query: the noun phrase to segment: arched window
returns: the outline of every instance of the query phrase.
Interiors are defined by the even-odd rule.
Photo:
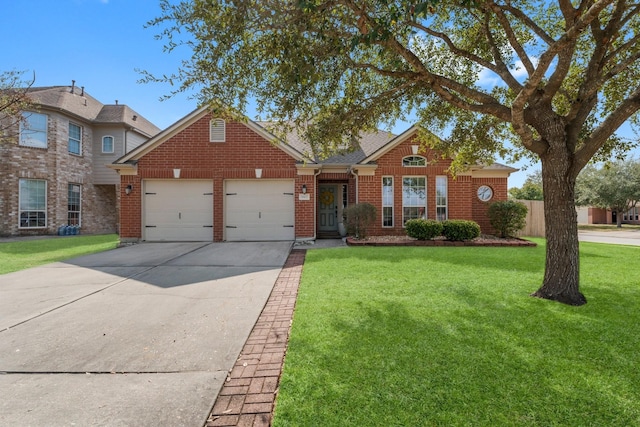
[[[114,138],[111,136],[103,136],[102,141],[102,152],[105,153],[113,153],[114,151]]]
[[[417,167],[426,166],[426,158],[419,156],[414,155],[412,156],[408,156],[403,158],[402,162],[404,167]]]

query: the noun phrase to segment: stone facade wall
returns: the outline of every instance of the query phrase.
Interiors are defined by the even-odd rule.
[[[117,228],[117,223],[115,185],[97,187],[93,185],[93,143],[93,131],[91,125],[56,112],[43,110],[39,112],[48,115],[48,148],[38,148],[21,146],[15,141],[0,145],[0,152],[2,156],[2,168],[0,172],[0,235],[9,236],[56,234],[59,227],[67,224],[68,208],[68,184],[81,184],[81,233],[91,234],[100,233],[114,233]],[[45,180],[47,184],[47,221],[45,228],[19,228],[19,182],[21,178]],[[82,145],[80,156],[68,152],[68,130],[70,121],[82,127]]]

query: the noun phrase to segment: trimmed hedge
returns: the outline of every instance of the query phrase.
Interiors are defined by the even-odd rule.
[[[405,231],[408,236],[420,240],[430,240],[443,235],[447,240],[454,241],[463,241],[472,240],[480,236],[481,231],[480,227],[476,222],[468,220],[453,220],[439,221],[427,219],[412,219],[405,222]]]
[[[443,222],[443,231],[442,233],[447,240],[454,241],[462,241],[471,240],[480,236],[481,228],[476,222],[468,220],[447,220]]]
[[[406,234],[410,237],[420,240],[430,240],[441,235],[443,230],[443,226],[442,223],[435,220],[427,219],[412,219],[405,222]]]

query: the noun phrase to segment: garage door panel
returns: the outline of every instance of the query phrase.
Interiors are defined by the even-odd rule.
[[[144,182],[145,191],[144,198],[144,220],[145,240],[152,241],[213,241],[213,204],[212,181],[172,180],[148,180]]]
[[[294,182],[290,180],[230,180],[225,183],[226,187],[225,196],[225,238],[230,241],[273,240],[294,240],[295,209],[293,192]]]

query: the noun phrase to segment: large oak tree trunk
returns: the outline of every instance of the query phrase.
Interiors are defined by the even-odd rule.
[[[541,156],[545,208],[546,262],[545,274],[542,286],[531,296],[557,301],[571,305],[582,305],[587,302],[584,296],[579,290],[579,250],[577,220],[577,213],[575,207],[575,177],[571,169],[571,157],[565,153],[556,152]]]

